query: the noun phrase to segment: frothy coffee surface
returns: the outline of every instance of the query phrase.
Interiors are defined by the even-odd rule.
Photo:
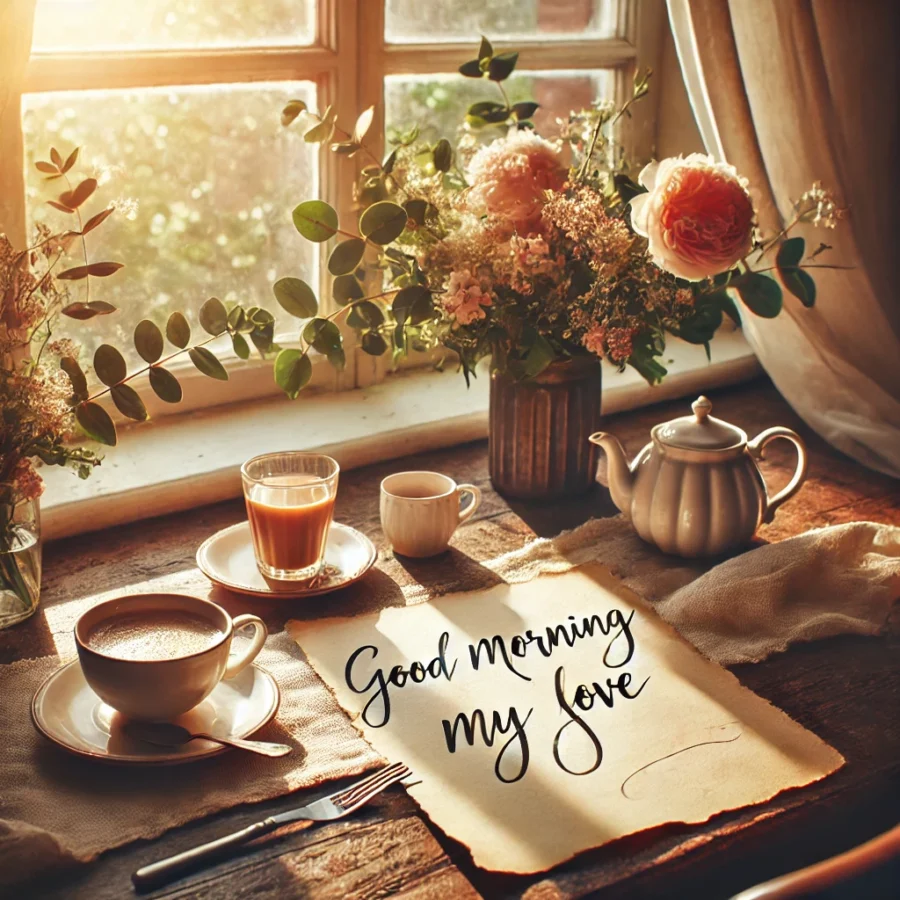
[[[121,659],[144,661],[156,661],[189,656],[208,649],[221,640],[223,633],[213,622],[188,612],[176,610],[164,610],[119,615],[99,623],[87,634],[87,643],[90,648],[105,655]]]

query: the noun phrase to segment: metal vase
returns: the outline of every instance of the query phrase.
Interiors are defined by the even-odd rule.
[[[578,495],[589,489],[594,483],[597,465],[597,447],[589,442],[588,437],[600,428],[601,396],[601,369],[598,361],[576,359],[554,362],[536,378],[526,381],[517,381],[496,371],[491,376],[489,431],[489,471],[494,488],[501,494],[510,498],[549,501]]]

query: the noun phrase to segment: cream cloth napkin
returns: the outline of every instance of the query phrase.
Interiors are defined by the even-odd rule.
[[[900,529],[867,522],[831,527],[749,551],[707,570],[707,564],[667,557],[641,541],[622,517],[592,520],[555,538],[537,540],[514,552],[502,552],[518,538],[501,528],[478,523],[458,534],[454,551],[434,560],[401,563],[389,556],[358,586],[335,596],[327,607],[316,607],[308,614],[349,615],[391,605],[414,604],[445,593],[488,587],[500,581],[519,582],[595,560],[607,566],[632,589],[656,605],[657,611],[709,658],[723,664],[760,660],[794,642],[844,633],[876,634],[884,627],[900,588]],[[30,700],[42,680],[61,662],[56,656],[0,666],[0,720],[5,726],[5,741],[0,742],[0,885],[22,881],[61,863],[92,859],[101,852],[139,838],[153,838],[173,827],[235,805],[266,799],[369,768],[379,759],[354,728],[287,634],[272,635],[259,661],[277,677],[284,698],[277,719],[258,736],[296,744],[295,753],[276,761],[234,752],[200,763],[165,769],[123,769],[72,758],[38,735],[30,722]],[[77,602],[53,628],[66,634],[83,605]],[[185,585],[157,584],[155,590],[196,588],[194,572],[183,574]]]

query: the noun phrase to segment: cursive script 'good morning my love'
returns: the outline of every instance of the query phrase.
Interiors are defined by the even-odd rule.
[[[552,754],[557,767],[571,775],[586,775],[599,769],[604,756],[601,738],[581,714],[596,707],[612,708],[617,701],[632,701],[640,695],[650,678],[634,685],[631,673],[623,670],[635,654],[635,641],[631,626],[634,610],[625,615],[615,607],[602,616],[596,614],[578,619],[571,614],[564,623],[529,630],[506,639],[502,636],[483,637],[465,647],[463,658],[474,672],[490,671],[492,667],[502,667],[523,681],[531,681],[525,664],[530,656],[552,657],[563,646],[571,648],[581,640],[601,640],[606,644],[601,657],[603,667],[615,673],[577,686],[570,700],[566,696],[564,666],[557,666],[554,675],[554,692],[564,721],[552,739]],[[382,728],[390,722],[392,697],[398,691],[430,679],[452,680],[461,659],[450,655],[450,634],[444,631],[438,640],[437,655],[427,662],[417,660],[385,669],[376,665],[380,649],[371,643],[359,647],[348,657],[343,675],[349,690],[368,698],[362,712],[363,721],[372,728]],[[497,779],[505,784],[519,781],[527,772],[531,751],[526,728],[533,709],[522,710],[511,705],[507,711],[474,709],[441,721],[447,752],[456,753],[462,742],[471,747],[480,741],[489,748],[500,742],[494,769]],[[592,748],[590,761],[577,770],[566,761],[561,739],[569,728],[581,731]]]

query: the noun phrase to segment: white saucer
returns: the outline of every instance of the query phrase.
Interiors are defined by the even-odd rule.
[[[121,764],[168,765],[192,761],[219,754],[230,748],[202,739],[197,739],[179,747],[157,747],[128,737],[122,732],[123,716],[104,703],[89,687],[77,659],[58,669],[47,678],[36,693],[32,703],[32,717],[37,729],[49,739],[72,753],[100,761]],[[237,738],[246,738],[272,719],[280,704],[280,693],[276,682],[268,672],[253,664],[228,681],[222,681],[202,703],[174,721],[194,732],[202,731]]]
[[[363,577],[376,561],[377,549],[366,536],[352,527],[334,522],[330,525],[325,552],[325,570],[312,586],[301,583],[281,582],[264,578],[256,564],[249,523],[245,521],[218,532],[203,543],[197,551],[196,559],[199,568],[212,582],[229,590],[248,595],[267,598],[298,598],[316,596],[348,586]]]

